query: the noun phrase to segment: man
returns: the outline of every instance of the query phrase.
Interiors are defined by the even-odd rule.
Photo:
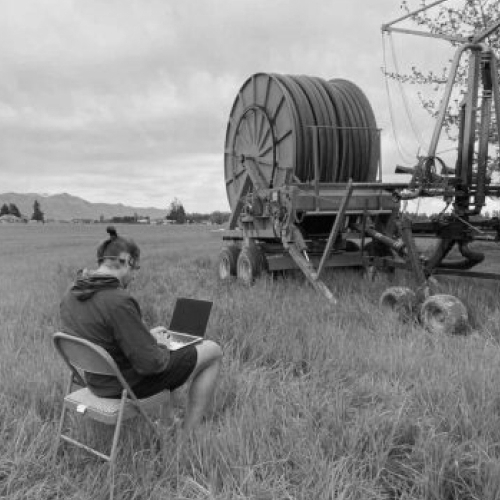
[[[110,237],[101,243],[97,250],[98,269],[92,272],[86,271],[80,272],[74,284],[63,297],[60,308],[63,331],[88,340],[106,349],[111,355],[138,398],[148,397],[166,389],[172,391],[191,380],[188,402],[183,426],[186,431],[194,429],[200,422],[206,409],[212,398],[220,370],[222,351],[216,343],[209,340],[171,352],[166,346],[159,344],[143,322],[139,305],[126,289],[139,268],[140,249],[132,239],[118,236],[116,229],[111,226],[106,229]],[[88,373],[87,380],[90,389],[97,395],[103,397],[121,397],[121,387],[115,377]],[[164,329],[158,326],[153,332]]]

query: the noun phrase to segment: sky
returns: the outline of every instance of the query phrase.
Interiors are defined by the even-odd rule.
[[[418,153],[419,142],[406,117],[397,85],[388,84],[398,132],[396,141],[392,132],[386,84],[383,75],[384,54],[380,26],[403,15],[399,0],[137,0],[0,0],[0,192],[70,193],[93,202],[123,203],[131,206],[167,208],[174,198],[180,200],[188,212],[229,211],[225,188],[223,158],[225,133],[231,108],[241,86],[250,75],[259,72],[298,74],[351,80],[363,90],[372,104],[382,135],[382,155],[384,180],[401,180],[392,175],[396,164],[410,165]],[[414,64],[441,69],[454,53],[445,42],[404,35],[392,36],[401,71]],[[406,91],[410,110],[425,142],[432,134],[432,122],[420,108],[414,87]],[[415,0],[409,4],[419,8],[420,1]]]

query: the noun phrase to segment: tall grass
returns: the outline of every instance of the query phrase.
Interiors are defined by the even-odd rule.
[[[500,499],[500,395],[498,389],[500,372],[498,287],[491,283],[441,279],[443,291],[459,296],[473,313],[473,333],[460,337],[434,337],[413,323],[402,324],[378,311],[377,300],[388,281],[368,282],[355,272],[337,271],[326,277],[339,302],[330,306],[299,276],[260,279],[251,289],[233,283],[218,283],[214,270],[221,237],[205,228],[124,226],[121,230],[136,238],[142,248],[141,270],[131,289],[141,304],[149,327],[168,322],[175,296],[207,298],[215,302],[207,336],[220,343],[224,351],[223,370],[214,402],[205,424],[189,439],[183,439],[174,428],[164,427],[165,442],[158,452],[147,428],[137,422],[128,423],[120,444],[117,480],[117,498],[126,499],[394,499]],[[54,467],[50,460],[67,372],[51,346],[51,334],[59,328],[58,301],[78,268],[93,265],[96,243],[105,236],[102,226],[47,226],[0,227],[0,318],[0,499],[103,499],[107,497],[106,467],[99,461],[70,447],[64,447]],[[88,438],[102,444],[110,439],[109,429],[92,423],[82,429]],[[180,391],[176,403],[181,413],[186,392]]]

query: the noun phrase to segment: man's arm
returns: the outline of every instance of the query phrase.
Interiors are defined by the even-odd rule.
[[[166,347],[158,345],[155,339],[148,330],[141,318],[139,304],[131,297],[123,297],[115,305],[109,315],[109,319],[110,325],[113,329],[115,337],[122,350],[131,363],[134,369],[141,375],[150,375],[164,370],[168,364],[170,353]]]

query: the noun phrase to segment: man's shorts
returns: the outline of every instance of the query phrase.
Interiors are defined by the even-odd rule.
[[[167,367],[164,371],[144,377],[140,382],[132,387],[135,394],[140,399],[149,397],[167,389],[172,391],[181,386],[186,382],[194,370],[197,362],[197,351],[195,345],[191,345],[186,347],[170,352],[170,358]]]

